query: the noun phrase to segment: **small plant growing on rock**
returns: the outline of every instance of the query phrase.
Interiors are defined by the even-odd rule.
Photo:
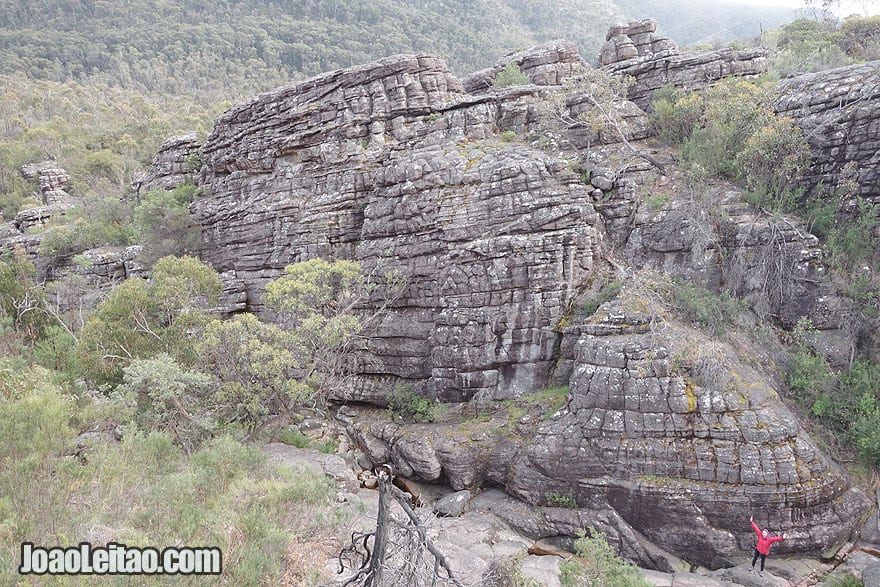
[[[578,505],[575,499],[572,496],[555,493],[551,493],[546,496],[547,507],[558,507],[572,509],[577,509]]]
[[[496,75],[492,83],[493,87],[497,89],[525,85],[531,83],[528,77],[524,74],[516,63],[510,62]]]
[[[408,388],[398,388],[387,397],[388,409],[393,418],[400,420],[409,420],[422,423],[427,423],[434,422],[438,416],[439,406],[434,402],[426,397],[418,395]]]
[[[588,535],[582,531],[575,543],[576,555],[560,565],[560,580],[563,586],[582,587],[650,587],[636,567],[618,557],[602,533],[591,528]]]
[[[512,142],[516,140],[517,136],[514,131],[509,130],[505,131],[501,134],[501,140],[504,142]]]
[[[615,298],[619,294],[623,287],[623,283],[618,280],[610,280],[602,283],[598,292],[589,296],[584,300],[582,308],[585,315],[590,316],[596,312],[601,305]]]

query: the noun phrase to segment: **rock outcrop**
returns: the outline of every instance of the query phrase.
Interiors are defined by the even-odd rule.
[[[600,62],[602,69],[610,73],[632,77],[634,82],[629,91],[629,99],[644,109],[648,108],[653,92],[667,84],[692,89],[701,89],[726,76],[755,76],[767,70],[767,51],[763,49],[736,50],[729,48],[705,52],[680,52],[670,41],[656,34],[656,24],[651,20],[615,26],[609,31],[606,43],[601,49]]]
[[[792,117],[804,131],[815,158],[809,172],[804,177],[804,186],[811,188],[821,181],[825,186],[836,187],[848,165],[851,169],[850,178],[859,186],[859,196],[880,204],[880,60],[786,79],[780,85],[780,97],[776,104],[778,114]]]
[[[201,144],[196,133],[187,133],[169,138],[161,145],[146,173],[131,184],[132,188],[138,193],[154,190],[171,190],[192,181],[192,175],[201,168],[200,155]]]
[[[510,63],[517,65],[522,73],[527,77],[532,84],[542,86],[560,86],[589,67],[577,51],[577,47],[572,42],[557,40],[505,56],[497,61],[492,67],[473,73],[462,81],[464,90],[469,93],[480,93],[490,91],[496,76]]]
[[[259,312],[261,287],[290,263],[316,256],[357,259],[367,268],[400,269],[408,280],[406,292],[371,332],[369,353],[362,356],[354,397],[377,398],[395,381],[409,383],[438,400],[461,402],[479,393],[501,399],[543,386],[553,365],[556,337],[552,328],[596,260],[601,242],[589,189],[557,159],[529,145],[500,137],[502,129],[522,133],[530,118],[528,104],[540,87],[473,98],[438,58],[423,55],[388,58],[367,66],[332,73],[260,97],[221,116],[205,147],[204,194],[192,206],[207,239],[204,258],[220,270],[234,270],[247,286],[249,306]]]
[[[70,179],[68,172],[51,161],[26,165],[20,170],[25,179],[38,180],[40,205],[22,210],[14,217],[13,224],[17,230],[23,233],[34,227],[41,227],[54,217],[62,215],[74,204],[73,200],[68,191]]]
[[[656,22],[652,18],[642,21],[616,25],[610,28],[606,36],[606,42],[600,50],[599,65],[604,66],[636,58],[640,56],[649,56],[669,50],[674,50],[677,46],[668,38],[656,33]]]
[[[651,300],[652,284],[646,283],[603,307],[588,321],[566,328],[560,355],[572,362],[569,394],[563,407],[544,420],[529,418],[509,423],[501,413],[482,427],[477,423],[407,426],[377,423],[374,416],[353,421],[350,427],[374,462],[391,462],[400,474],[449,483],[455,490],[494,484],[527,503],[546,508],[539,524],[512,517],[508,521],[532,538],[555,538],[567,534],[565,517],[603,525],[627,555],[649,566],[671,572],[677,556],[713,568],[735,564],[752,545],[753,536],[746,522],[752,513],[790,537],[778,551],[822,551],[847,539],[851,522],[861,519],[870,505],[799,427],[796,418],[781,404],[766,375],[744,363],[733,349],[679,323]]]
[[[744,296],[759,300],[765,280],[755,278],[754,256],[769,244],[790,255],[792,271],[806,283],[818,272],[814,240],[783,220],[736,214],[736,202],[727,202],[729,219],[709,225],[706,239],[692,230],[702,218],[677,215],[675,204],[653,215],[638,212],[644,195],[636,187],[665,179],[627,146],[598,144],[620,140],[613,132],[570,142],[591,152],[565,157],[541,149],[537,103],[550,94],[578,63],[563,45],[552,45],[519,60],[535,84],[504,90],[488,89],[486,72],[465,84],[450,74],[444,62],[430,55],[398,56],[316,77],[254,98],[221,116],[202,150],[201,191],[191,209],[205,236],[204,260],[242,283],[248,309],[260,313],[262,288],[290,263],[315,257],[355,259],[370,272],[398,269],[407,279],[406,290],[369,329],[347,387],[335,390],[339,399],[379,403],[400,384],[442,402],[514,398],[556,382],[571,385],[566,405],[553,415],[516,425],[478,421],[444,430],[371,420],[351,423],[352,432],[374,463],[392,462],[400,474],[467,489],[496,484],[529,505],[546,506],[558,495],[576,507],[557,507],[556,530],[569,536],[588,519],[611,529],[632,558],[672,571],[678,555],[714,568],[733,561],[750,547],[747,518],[753,512],[792,536],[784,549],[815,552],[847,536],[868,503],[809,440],[772,390],[770,375],[746,363],[731,347],[713,342],[666,315],[649,287],[607,306],[592,318],[574,316],[576,299],[610,263],[612,243],[635,271],[650,269],[686,276],[690,265],[709,284],[738,269]],[[678,55],[651,31],[630,32],[638,57],[605,66],[613,71],[644,72],[634,99],[644,101],[653,89],[676,79],[702,83],[730,72],[758,73],[764,56],[721,52],[697,56]],[[805,285],[770,301],[767,312],[780,315],[792,301],[795,314],[815,307],[820,293]],[[628,102],[628,142],[645,137],[644,113]],[[570,96],[568,108],[583,108],[587,102]]]

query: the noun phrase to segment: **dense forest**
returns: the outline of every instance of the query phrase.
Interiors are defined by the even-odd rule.
[[[609,24],[628,18],[654,17],[665,32],[682,45],[757,36],[762,27],[773,28],[794,16],[791,10],[751,9],[722,4],[709,8],[692,0],[670,2],[589,0],[548,1],[499,0],[422,2],[382,0],[374,2],[248,0],[240,2],[213,0],[198,2],[61,0],[33,3],[5,0],[0,3],[0,73],[24,73],[30,77],[58,81],[96,79],[146,92],[185,93],[196,99],[235,98],[294,79],[360,63],[395,53],[426,51],[445,56],[453,71],[461,75],[487,66],[503,53],[555,38],[567,38],[577,43],[588,60],[594,59]]]

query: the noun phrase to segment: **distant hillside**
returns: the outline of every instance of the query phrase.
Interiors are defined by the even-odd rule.
[[[658,30],[682,46],[692,46],[698,43],[711,43],[722,44],[735,40],[757,38],[761,32],[777,27],[798,17],[798,10],[773,6],[754,6],[725,1],[710,3],[693,0],[619,0],[615,2],[626,16],[638,19],[652,17],[657,20]]]
[[[30,77],[62,81],[97,77],[107,82],[148,92],[188,93],[206,100],[234,98],[322,72],[365,62],[394,53],[429,51],[446,57],[455,73],[464,74],[487,66],[507,52],[555,38],[567,38],[576,42],[587,59],[594,58],[610,24],[630,18],[657,17],[661,31],[683,45],[717,36],[723,40],[757,35],[759,9],[745,10],[722,4],[700,9],[693,0],[617,0],[373,0],[369,2],[345,2],[341,0],[302,0],[294,3],[281,0],[120,0],[109,2],[90,0],[46,0],[40,3],[0,0],[0,73],[22,72]],[[765,27],[783,22],[787,15],[764,9]]]

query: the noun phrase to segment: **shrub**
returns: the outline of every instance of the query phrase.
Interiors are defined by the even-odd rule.
[[[667,84],[654,93],[651,104],[650,124],[655,134],[665,143],[671,145],[680,145],[690,138],[694,130],[700,122],[702,113],[703,101],[701,95],[695,92],[688,92]]]
[[[638,568],[619,558],[612,547],[608,543],[604,535],[594,529],[590,529],[590,536],[582,532],[580,536],[575,542],[576,555],[560,565],[560,580],[563,586],[591,587],[649,587]]]
[[[873,234],[880,221],[880,208],[867,202],[861,202],[857,208],[852,218],[838,221],[830,231],[827,241],[827,247],[831,264],[842,271],[850,271],[864,264],[874,262],[875,248],[873,240]]]
[[[255,432],[263,428],[274,414],[287,414],[293,406],[308,399],[312,393],[308,384],[297,379],[292,371],[300,365],[289,334],[274,324],[260,321],[255,315],[245,313],[226,321],[215,320],[207,325],[197,348],[203,370],[217,376],[218,384],[211,399],[223,421],[241,423],[248,429]]]
[[[139,241],[144,247],[141,258],[149,267],[158,259],[165,256],[190,254],[199,249],[202,235],[191,219],[188,206],[192,201],[196,188],[193,184],[185,184],[173,190],[155,190],[146,193],[133,213],[134,223],[139,233]]]
[[[699,286],[680,282],[675,284],[673,291],[674,297],[679,309],[685,317],[701,328],[717,336],[723,335],[729,325],[733,324],[739,315],[746,307],[746,302],[737,298],[727,290],[723,290],[720,294],[716,294],[710,290]]]
[[[516,140],[517,136],[514,131],[509,130],[505,131],[501,134],[501,140],[504,142],[512,142]]]
[[[496,75],[492,83],[493,87],[498,88],[506,88],[510,87],[531,84],[530,79],[521,70],[518,64],[511,62],[506,64],[502,70]]]
[[[690,138],[683,143],[681,150],[682,159],[685,163],[698,166],[711,176],[716,176],[735,180],[741,177],[740,167],[736,160],[737,155],[742,151],[750,137],[774,117],[772,108],[773,96],[769,88],[745,80],[733,78],[724,80],[706,90],[703,95],[703,111],[700,123],[693,131]]]
[[[847,374],[841,378],[841,388],[846,390],[859,401],[851,431],[852,440],[862,458],[876,467],[880,462],[880,406],[877,395],[880,391],[880,364],[860,360],[855,362],[853,366]]]
[[[213,382],[212,378],[202,373],[184,370],[171,356],[161,354],[153,358],[135,360],[124,369],[123,383],[117,387],[115,395],[118,405],[129,413],[140,428],[147,431],[163,431],[169,433],[179,445],[189,452],[211,434],[215,426],[212,416],[213,408],[209,400]]]
[[[205,310],[218,300],[222,287],[219,277],[213,269],[192,257],[166,257],[156,262],[150,279],[130,278],[114,288],[89,316],[81,333],[79,349],[84,375],[93,382],[117,384],[122,380],[123,370],[133,359],[154,357],[165,352],[186,366],[195,362],[194,335],[211,319]]]
[[[823,394],[831,392],[834,382],[833,374],[824,356],[815,354],[802,344],[792,356],[786,375],[786,383],[793,397],[804,406],[812,408],[817,399]]]
[[[45,303],[45,294],[43,288],[37,284],[37,275],[36,268],[23,251],[7,251],[0,253],[0,317],[17,333],[21,335],[29,342],[34,342],[40,337],[50,321],[46,313],[42,311]]]
[[[438,404],[426,397],[418,395],[407,389],[397,389],[387,396],[388,409],[392,416],[397,419],[414,421],[424,423],[434,422],[438,416],[439,408]]]
[[[771,118],[748,139],[742,149],[735,157],[741,182],[750,192],[750,203],[759,208],[765,207],[775,211],[789,211],[795,207],[796,199],[793,187],[796,181],[808,168],[810,161],[810,150],[801,130],[791,118]]]

